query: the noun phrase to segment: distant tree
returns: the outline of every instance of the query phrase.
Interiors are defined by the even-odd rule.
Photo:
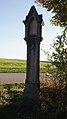
[[[49,11],[52,11],[50,12],[54,13],[54,15],[51,20],[51,22],[52,24],[57,26],[58,25],[62,26],[63,27],[67,26],[67,0],[36,0],[34,1],[38,2]]]

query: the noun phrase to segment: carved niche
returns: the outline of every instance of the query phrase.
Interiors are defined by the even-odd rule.
[[[32,36],[37,35],[37,19],[36,21],[35,17],[33,17],[30,19],[29,26],[29,36],[31,36],[34,35]]]

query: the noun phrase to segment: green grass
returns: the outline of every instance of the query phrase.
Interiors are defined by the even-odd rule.
[[[1,59],[0,57],[0,73],[25,73],[26,71],[26,61],[25,60],[11,59]],[[47,62],[40,62],[40,72],[43,72],[47,73],[48,72],[49,73],[54,72],[55,66],[54,67],[51,63]]]
[[[19,93],[17,94],[21,94],[24,88],[24,83],[18,83],[14,82],[16,83],[4,84],[0,84],[0,107],[5,105],[6,104],[13,98],[14,94],[14,92]],[[15,96],[16,96],[16,95],[15,94]]]
[[[41,109],[39,113],[38,114],[39,115],[34,115],[36,114],[34,112],[30,112],[33,109],[31,107],[30,111],[29,111],[29,109],[27,113],[23,107],[23,100],[22,96],[23,94],[24,84],[22,83],[12,83],[10,84],[0,84],[0,119],[67,119],[67,90],[63,89],[57,89],[55,86],[54,88],[51,86],[44,87],[44,83],[40,91],[40,98]],[[37,111],[36,113],[37,114]]]
[[[55,65],[51,65],[53,64],[50,62],[40,62],[40,72],[45,73],[54,73],[56,69]]]
[[[14,72],[18,73],[21,72],[19,73],[24,72],[22,73],[26,72],[26,61],[24,60],[10,59],[0,59],[0,73],[4,72],[5,73],[16,73]]]
[[[22,83],[13,83],[9,84],[0,84],[0,119],[20,119],[18,117],[18,113],[17,115],[18,111],[17,113],[18,109],[21,107],[22,101],[22,93],[24,88],[24,84]]]

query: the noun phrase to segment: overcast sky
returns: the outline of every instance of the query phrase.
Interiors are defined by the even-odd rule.
[[[60,28],[55,26],[51,26],[50,24],[50,20],[53,15],[54,14],[52,14],[45,9],[41,7],[34,3],[34,0],[25,0],[27,1],[23,0],[0,0],[0,58],[5,58],[22,59],[26,59],[26,42],[24,41],[25,33],[25,27],[22,21],[25,20],[26,16],[28,13],[31,7],[32,6],[34,5],[35,6],[38,13],[38,14],[42,14],[43,16],[43,20],[45,24],[42,29],[42,33],[43,41],[42,41],[40,46],[42,49],[49,50],[51,42],[52,42],[52,38],[53,40],[55,36],[56,38],[57,32],[59,35],[60,31]],[[43,52],[41,50],[40,55],[40,60],[46,60],[46,58]]]

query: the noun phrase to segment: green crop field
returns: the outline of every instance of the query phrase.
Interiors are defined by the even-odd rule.
[[[26,61],[24,60],[10,59],[0,59],[0,73],[4,72],[5,73],[13,73],[11,72],[15,73],[16,72],[18,73],[21,72],[19,73],[24,72],[26,71]]]
[[[25,60],[11,59],[4,59],[0,58],[0,73],[25,73],[26,71],[26,61]],[[45,72],[45,73],[49,72],[50,73],[54,71],[55,67],[56,66],[54,66],[49,62],[40,62],[40,72]]]

